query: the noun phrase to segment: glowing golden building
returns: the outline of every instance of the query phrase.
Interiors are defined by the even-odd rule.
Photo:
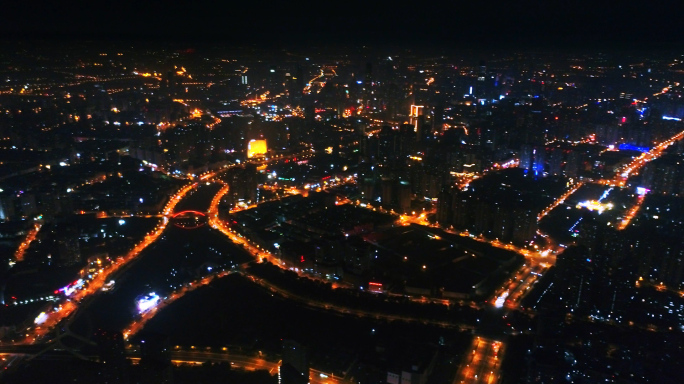
[[[249,159],[250,158],[262,156],[266,154],[268,150],[266,140],[251,140],[248,144],[248,151],[247,155]]]

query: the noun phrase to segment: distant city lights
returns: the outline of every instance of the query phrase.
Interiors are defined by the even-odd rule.
[[[504,306],[507,296],[508,298],[509,292],[507,291],[505,292],[495,300],[494,306],[497,308],[501,308]]]
[[[143,313],[151,309],[157,305],[160,301],[160,297],[155,293],[153,292],[137,300],[137,307],[139,313]]]
[[[650,150],[650,148],[646,147],[642,147],[629,144],[620,144],[619,147],[620,150],[632,150],[642,152],[649,152]]]
[[[596,200],[589,200],[578,203],[576,207],[579,209],[582,208],[586,208],[592,211],[598,211],[599,214],[603,213],[603,211],[613,209],[613,203],[602,203]]]
[[[41,312],[35,319],[34,322],[36,325],[40,325],[44,323],[47,319],[48,317],[46,313],[45,312]]]
[[[82,288],[85,282],[83,279],[78,279],[78,280],[74,282],[69,285],[57,290],[63,292],[66,296],[70,296],[78,289]]]

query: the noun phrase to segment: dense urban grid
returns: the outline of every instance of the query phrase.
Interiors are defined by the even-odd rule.
[[[684,124],[684,54],[668,51],[499,51],[421,52],[409,49],[319,48],[272,50],[210,46],[71,43],[67,44],[9,43],[0,54],[0,382],[177,383],[679,383],[684,382]]]

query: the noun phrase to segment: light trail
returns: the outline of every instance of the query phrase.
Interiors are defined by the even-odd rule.
[[[662,142],[648,152],[643,153],[624,168],[613,180],[609,182],[612,185],[624,186],[626,181],[630,176],[631,174],[636,172],[647,163],[661,156],[667,148],[684,137],[684,131],[681,131],[667,140]]]
[[[429,226],[433,225],[427,220],[427,215],[436,212],[436,208],[435,208],[428,212],[423,212],[419,214],[413,213],[411,215],[405,214],[407,215],[400,215],[398,220],[398,224],[403,226],[407,226],[413,223],[425,226]]]
[[[482,337],[475,337],[471,346],[472,352],[466,354],[459,370],[453,382],[455,384],[463,383],[464,384],[473,384],[480,383],[493,384],[499,381],[502,356],[506,346],[500,341],[489,339]]]
[[[356,315],[360,317],[383,318],[390,320],[401,320],[409,322],[429,323],[435,325],[448,328],[455,327],[462,329],[469,329],[469,325],[451,323],[444,321],[434,321],[422,318],[414,318],[403,316],[388,315],[378,312],[373,312],[338,306],[329,303],[316,301],[298,295],[275,286],[255,276],[247,275],[254,282],[273,292],[278,294],[282,297],[300,302],[308,306],[328,310],[338,311],[341,314],[349,314]],[[258,246],[251,244],[249,240],[237,234],[224,223],[218,216],[218,205],[221,199],[229,191],[229,186],[225,185],[213,198],[209,210],[209,223],[212,228],[217,229],[235,243],[243,246],[245,250],[251,254],[258,261],[265,259],[274,265],[287,270],[286,264],[269,252],[262,249]],[[341,283],[334,283],[333,288],[337,287]],[[314,276],[307,275],[308,278],[316,279]],[[301,271],[297,273],[301,276],[304,275]],[[324,282],[328,282],[327,280],[317,279]]]
[[[146,248],[155,241],[162,234],[169,222],[169,218],[178,202],[191,191],[198,186],[198,182],[183,187],[174,195],[169,200],[162,212],[164,216],[153,232],[146,234],[141,242],[140,242],[124,256],[119,258],[108,267],[94,273],[92,278],[88,282],[88,287],[74,291],[72,295],[64,300],[59,306],[46,311],[46,316],[44,322],[39,326],[33,327],[26,332],[24,340],[16,344],[33,344],[41,340],[41,338],[50,332],[54,326],[64,319],[74,314],[84,300],[101,289],[111,280],[113,275],[122,269],[133,260]]]
[[[636,203],[631,208],[623,218],[619,224],[617,229],[621,231],[625,229],[629,225],[631,221],[639,211],[645,199],[645,195],[640,195]]]
[[[539,221],[548,214],[559,205],[564,203],[566,199],[576,192],[576,191],[585,184],[582,182],[578,182],[562,195],[558,198],[549,206],[542,211],[537,217],[537,221]]]
[[[282,263],[279,259],[275,258],[271,253],[260,249],[260,247],[252,244],[245,238],[238,235],[223,222],[218,216],[218,205],[222,197],[229,191],[229,185],[224,185],[214,197],[210,205],[208,222],[211,227],[219,231],[226,236],[233,242],[243,246],[245,250],[258,260],[264,259],[264,258],[276,265],[281,265]]]
[[[303,91],[303,93],[310,94],[315,81],[323,77],[324,77],[324,72],[322,68],[320,71],[320,74],[311,79],[304,88]]]
[[[15,263],[23,261],[25,257],[26,252],[32,242],[36,239],[37,235],[43,225],[37,221],[29,231],[28,231],[26,236],[17,249],[14,254],[14,258],[10,263],[10,265],[14,265]]]
[[[227,347],[223,347],[221,351],[215,351],[208,347],[191,346],[189,350],[180,348],[180,346],[176,346],[170,353],[171,363],[178,366],[189,365],[200,365],[210,362],[222,362],[229,363],[231,367],[250,371],[263,370],[267,371],[272,375],[277,374],[282,361],[259,355],[260,356],[245,355],[229,352]],[[332,373],[309,368],[309,382],[312,384],[352,384],[352,382],[342,377],[336,376]],[[138,352],[128,347],[126,351],[126,358],[134,364],[138,364],[140,360],[140,356]]]
[[[518,308],[523,298],[529,293],[533,286],[543,274],[550,267],[550,263],[538,263],[533,261],[528,264],[524,264],[517,272],[498,289],[488,303],[497,308],[505,308],[511,310],[519,309]]]
[[[415,317],[397,314],[389,314],[375,311],[360,309],[333,304],[308,298],[276,286],[258,277],[246,274],[252,281],[273,293],[278,295],[283,298],[301,303],[307,307],[321,309],[327,311],[335,312],[340,315],[347,316],[355,316],[361,318],[379,319],[390,321],[399,321],[436,326],[447,329],[458,329],[463,331],[476,329],[473,325],[445,320],[437,320],[425,317]]]
[[[357,202],[356,205],[369,210],[378,211],[382,213],[398,215],[397,224],[404,226],[412,224],[416,224],[440,229],[447,233],[467,237],[479,242],[488,244],[495,247],[515,252],[527,258],[536,258],[540,257],[545,258],[550,254],[556,253],[552,246],[540,250],[536,249],[532,250],[501,242],[497,239],[493,240],[489,240],[481,236],[475,236],[467,231],[456,231],[442,227],[437,224],[431,223],[426,219],[426,215],[433,211],[424,213],[408,215],[399,215],[392,210],[388,211],[379,207],[375,207],[370,204]],[[550,262],[547,258],[545,261]]]
[[[222,271],[218,273],[209,275],[189,283],[180,289],[171,293],[162,300],[156,305],[148,310],[141,313],[139,318],[132,321],[129,325],[124,328],[123,336],[125,341],[126,340],[138,333],[145,325],[152,318],[162,309],[171,304],[188,293],[193,291],[198,288],[210,284],[214,279],[224,277],[229,275],[233,272],[227,271]]]
[[[461,236],[502,249],[515,252],[524,257],[527,261],[514,276],[517,280],[513,287],[508,288],[512,281],[507,281],[504,286],[497,289],[495,294],[490,303],[498,308],[517,309],[522,299],[548,268],[555,263],[555,255],[558,250],[554,243],[547,238],[545,247],[541,249],[534,248],[528,249],[509,244],[503,243],[496,239],[490,240],[480,236],[474,236],[466,231],[460,232],[440,227],[439,225],[428,222],[426,218],[426,213],[414,213],[410,215],[400,215],[395,224],[404,226],[416,224],[440,229],[447,233]],[[371,210],[389,214],[395,214],[394,212],[385,210],[366,203],[362,204],[358,200],[355,205]],[[539,272],[530,274],[530,268],[538,268]],[[568,196],[575,191],[567,191]]]

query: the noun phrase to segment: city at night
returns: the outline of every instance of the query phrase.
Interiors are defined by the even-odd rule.
[[[579,0],[574,2],[388,3],[103,3],[61,4],[42,1],[7,4],[0,18],[0,383],[179,384],[381,384],[684,383],[684,25],[677,20],[684,7],[664,1],[620,4]]]

